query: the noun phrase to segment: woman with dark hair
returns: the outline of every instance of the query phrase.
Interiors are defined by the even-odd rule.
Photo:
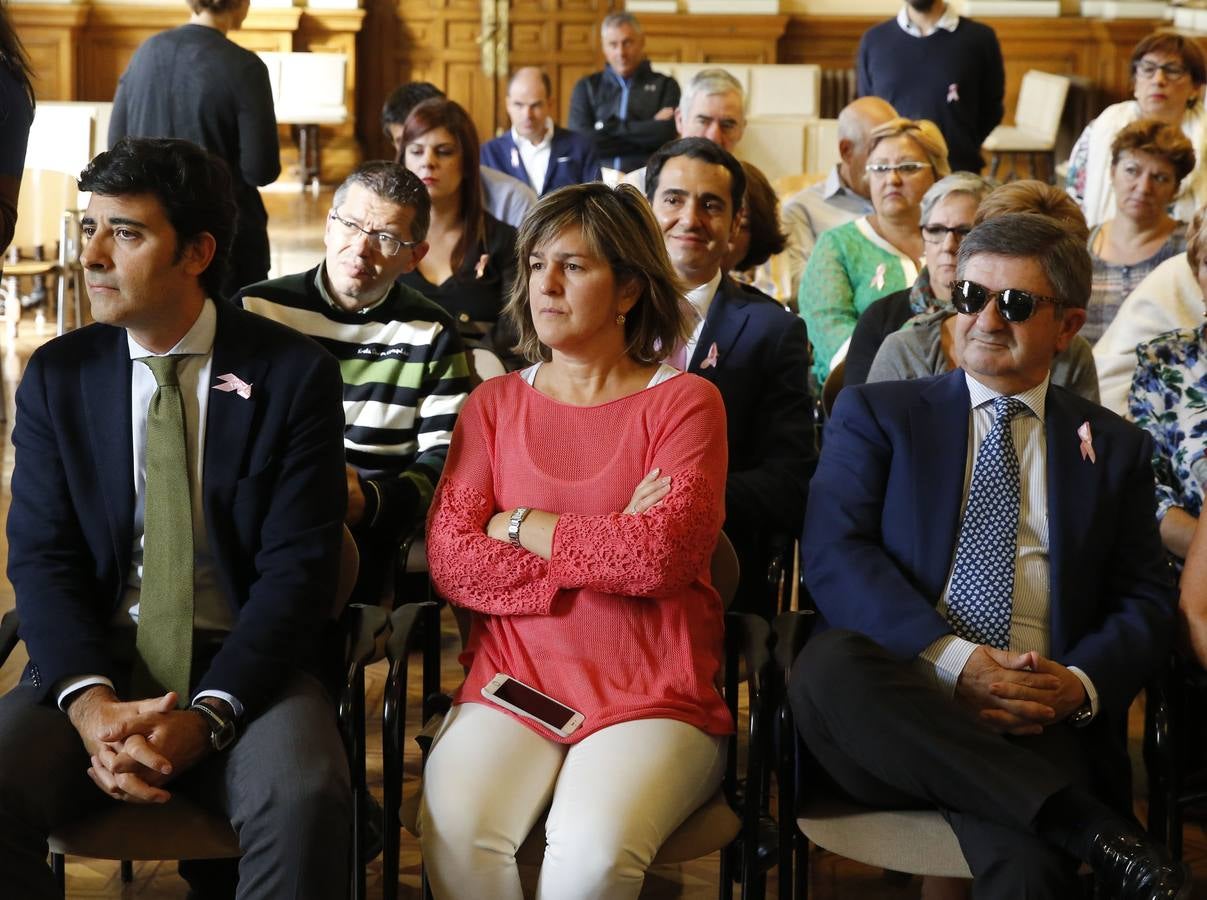
[[[784,292],[778,290],[767,264],[771,257],[783,252],[787,242],[787,236],[780,227],[778,196],[764,174],[753,164],[742,160],[741,164],[746,174],[746,189],[742,206],[738,213],[737,232],[730,244],[730,252],[721,265],[738,283],[753,286],[763,293],[782,303],[789,299]]]
[[[400,161],[427,186],[433,209],[427,239],[430,249],[414,270],[402,276],[400,281],[432,299],[457,319],[460,333],[470,346],[486,346],[502,357],[510,357],[514,337],[506,326],[500,327],[500,316],[515,274],[515,230],[484,211],[479,166],[479,144],[475,127],[464,109],[455,102],[439,96],[419,103],[410,113],[404,126]]]
[[[33,74],[27,55],[9,19],[7,5],[0,5],[0,270],[3,266],[3,256],[14,236],[19,193],[35,101],[31,82]]]
[[[280,154],[274,105],[267,69],[258,55],[228,39],[227,32],[240,28],[249,11],[250,0],[188,0],[192,14],[188,24],[153,36],[139,46],[117,87],[108,134],[111,147],[123,137],[157,137],[190,140],[220,157],[231,171],[239,217],[227,275],[221,287],[225,299],[242,288],[267,278],[271,263],[266,211],[257,187],[274,182],[280,174]]]
[[[1073,148],[1069,161],[1066,188],[1082,208],[1088,225],[1093,227],[1115,216],[1116,199],[1112,176],[1112,142],[1121,128],[1140,118],[1155,119],[1180,128],[1200,158],[1207,143],[1207,120],[1202,99],[1202,89],[1207,80],[1207,58],[1195,39],[1168,29],[1160,29],[1144,37],[1134,48],[1130,64],[1135,98],[1111,105],[1086,126]],[[1175,218],[1188,222],[1196,208],[1207,202],[1207,173],[1200,166],[1185,179],[1176,193]]]
[[[507,307],[530,367],[486,382],[472,393],[460,413],[429,521],[427,543],[431,576],[441,595],[474,614],[463,661],[469,673],[427,759],[420,822],[423,857],[435,896],[522,900],[515,853],[542,812],[548,811],[538,899],[637,898],[654,853],[675,828],[718,789],[725,762],[725,738],[735,726],[715,685],[721,663],[723,611],[708,568],[723,518],[726,459],[725,418],[721,396],[710,383],[662,362],[689,330],[682,293],[650,207],[634,187],[591,184],[563,188],[544,197],[530,213],[519,235],[519,273]],[[546,724],[491,702],[490,687],[501,675],[535,689],[579,715]]]
[[[1079,334],[1094,345],[1115,317],[1123,301],[1156,266],[1185,249],[1187,225],[1169,216],[1168,209],[1181,181],[1195,168],[1195,151],[1180,129],[1155,119],[1140,119],[1121,128],[1111,144],[1111,178],[1116,201],[1117,214],[1091,230],[1088,244],[1093,264],[1093,286],[1086,321]]]

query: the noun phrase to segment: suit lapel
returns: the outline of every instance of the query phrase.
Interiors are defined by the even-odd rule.
[[[252,431],[258,405],[263,400],[256,387],[267,370],[267,365],[241,335],[236,321],[237,311],[217,302],[218,313],[211,371],[211,384],[207,410],[203,480],[208,527],[213,535],[213,523],[209,522],[209,513],[213,506],[211,499],[218,491],[230,496],[234,481],[246,472],[241,464],[246,443]],[[230,373],[252,386],[250,398],[246,399],[233,391],[227,392],[213,389],[221,376]]]
[[[1066,646],[1063,603],[1069,578],[1077,576],[1075,561],[1081,557],[1079,541],[1086,531],[1078,508],[1091,509],[1090,500],[1096,496],[1098,474],[1095,465],[1081,457],[1081,442],[1077,430],[1083,421],[1061,393],[1049,388],[1046,403],[1047,520],[1048,524],[1051,645],[1053,654]]]
[[[115,558],[119,561],[118,570],[124,573],[129,567],[132,549],[134,502],[134,486],[131,408],[131,362],[125,330],[109,327],[98,337],[98,352],[81,361],[79,369],[80,394],[83,399],[89,440],[96,465],[97,474],[104,497]]]
[[[688,371],[714,381],[715,375],[738,339],[749,317],[746,307],[749,301],[741,295],[742,291],[723,275],[688,366]],[[707,366],[700,365],[711,355],[715,361]],[[715,355],[712,349],[715,344]]]
[[[559,157],[565,154],[565,141],[562,131],[555,125],[550,148],[550,154],[541,192],[542,196],[549,191],[554,181],[559,165]]]
[[[940,589],[948,573],[957,541],[968,449],[969,398],[964,371],[957,369],[938,380],[922,393],[920,400],[909,411],[910,445],[913,449],[912,473],[917,501],[914,505],[914,527],[920,554],[918,571],[927,572],[937,576]]]

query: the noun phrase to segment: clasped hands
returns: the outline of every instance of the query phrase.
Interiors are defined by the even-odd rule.
[[[86,689],[68,707],[68,717],[79,734],[90,757],[89,776],[103,792],[117,800],[139,803],[165,803],[171,796],[162,786],[192,767],[210,751],[209,728],[199,713],[176,709],[177,697],[175,692],[144,700],[120,701],[108,686],[98,685]]]
[[[1086,701],[1086,692],[1082,681],[1068,668],[1033,651],[1017,654],[981,645],[969,657],[957,681],[955,695],[981,722],[998,732],[1019,735],[1040,734],[1045,727],[1063,721]]]

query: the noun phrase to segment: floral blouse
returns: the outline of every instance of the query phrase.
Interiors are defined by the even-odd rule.
[[[1150,433],[1154,440],[1153,466],[1156,479],[1157,515],[1161,520],[1170,507],[1179,507],[1195,517],[1200,516],[1207,473],[1207,324],[1194,330],[1171,331],[1137,347],[1138,365],[1134,375],[1129,400],[1129,417]]]

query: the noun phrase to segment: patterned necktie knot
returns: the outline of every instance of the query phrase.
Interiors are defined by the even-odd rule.
[[[1028,407],[1015,397],[996,397],[993,402],[995,414],[995,427],[1000,423],[1008,424]]]
[[[155,378],[158,387],[169,386],[179,386],[177,367],[178,363],[182,358],[179,354],[169,356],[154,356],[142,357],[139,361],[145,364],[151,371]]]

